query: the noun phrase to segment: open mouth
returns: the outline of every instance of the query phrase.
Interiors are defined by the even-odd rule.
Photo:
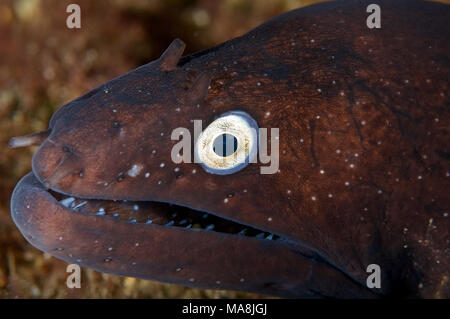
[[[27,240],[40,249],[67,262],[80,264],[102,272],[209,288],[233,289],[237,287],[250,291],[264,291],[269,294],[296,296],[302,292],[303,282],[309,282],[312,272],[334,279],[333,289],[340,293],[344,284],[353,295],[353,290],[367,294],[364,287],[357,281],[310,250],[285,237],[201,211],[178,205],[153,201],[136,201],[89,199],[66,195],[46,188],[31,172],[19,182],[12,196],[11,209],[13,219]],[[305,295],[317,296],[323,287],[318,290],[306,290]],[[281,273],[283,283],[278,279]],[[285,288],[283,281],[288,283]]]
[[[151,224],[169,227],[178,227],[195,231],[210,231],[267,240],[283,240],[279,235],[267,232],[204,212],[189,208],[173,204],[160,202],[144,201],[108,200],[84,199],[65,195],[49,189],[49,193],[62,205],[74,212],[89,214],[111,218],[130,223],[147,224]]]

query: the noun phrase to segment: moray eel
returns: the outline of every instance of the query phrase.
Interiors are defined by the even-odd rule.
[[[448,5],[417,1],[381,1],[381,28],[369,29],[366,24],[368,1],[329,2],[289,12],[271,20],[242,36],[205,51],[182,57],[185,43],[176,39],[160,58],[106,83],[60,108],[52,117],[47,131],[11,139],[11,147],[41,144],[32,161],[32,171],[17,184],[11,199],[12,218],[26,239],[37,248],[69,263],[75,263],[103,272],[155,280],[202,288],[241,290],[285,297],[379,298],[387,296],[449,298],[449,219],[450,159],[448,77],[450,70],[450,11]],[[206,131],[232,134],[235,148],[247,156],[242,160],[215,167],[204,158],[200,163],[175,162],[170,155],[182,138],[172,139],[175,128],[193,129],[194,120],[201,120],[205,129],[197,138],[207,139],[181,154],[202,156],[213,145]],[[261,146],[250,128],[267,128],[269,144],[279,148],[279,165],[274,173],[262,174],[261,168],[270,164],[248,162],[250,152]],[[381,286],[368,288],[368,266],[374,264],[380,266]],[[278,128],[279,136],[275,139],[269,136],[272,128]]]

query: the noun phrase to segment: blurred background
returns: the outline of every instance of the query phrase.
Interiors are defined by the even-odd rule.
[[[175,37],[179,37],[187,43],[186,54],[205,49],[245,33],[266,20],[284,12],[324,0],[95,0],[0,0],[0,298],[238,298],[242,297],[253,298],[258,295],[227,291],[200,290],[149,281],[103,274],[87,269],[82,269],[82,289],[68,289],[65,284],[67,276],[65,263],[39,251],[26,242],[13,223],[9,211],[9,201],[14,186],[22,176],[31,170],[31,156],[36,151],[36,147],[10,150],[7,146],[9,138],[47,129],[51,116],[58,107],[109,80],[138,66],[157,58]],[[66,24],[66,8],[71,2],[81,6],[81,29],[67,29]]]

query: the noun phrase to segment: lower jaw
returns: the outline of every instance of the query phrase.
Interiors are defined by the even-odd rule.
[[[14,220],[24,236],[37,248],[69,263],[74,263],[103,272],[173,283],[202,288],[242,290],[288,297],[340,296],[345,297],[372,296],[366,289],[316,257],[314,253],[282,238],[274,237],[270,240],[249,235],[258,234],[259,230],[238,223],[230,222],[209,214],[204,218],[204,213],[179,206],[152,202],[128,202],[109,200],[86,200],[68,197],[47,189],[30,173],[18,183],[11,199],[11,211]],[[249,232],[245,235],[235,234],[245,226]],[[183,219],[192,221],[192,226],[187,230]],[[213,230],[204,226],[214,224]]]

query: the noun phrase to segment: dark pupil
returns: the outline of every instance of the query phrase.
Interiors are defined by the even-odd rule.
[[[214,140],[213,149],[216,154],[223,157],[229,156],[233,154],[236,150],[237,148],[237,140],[233,135],[224,133],[220,135]]]

